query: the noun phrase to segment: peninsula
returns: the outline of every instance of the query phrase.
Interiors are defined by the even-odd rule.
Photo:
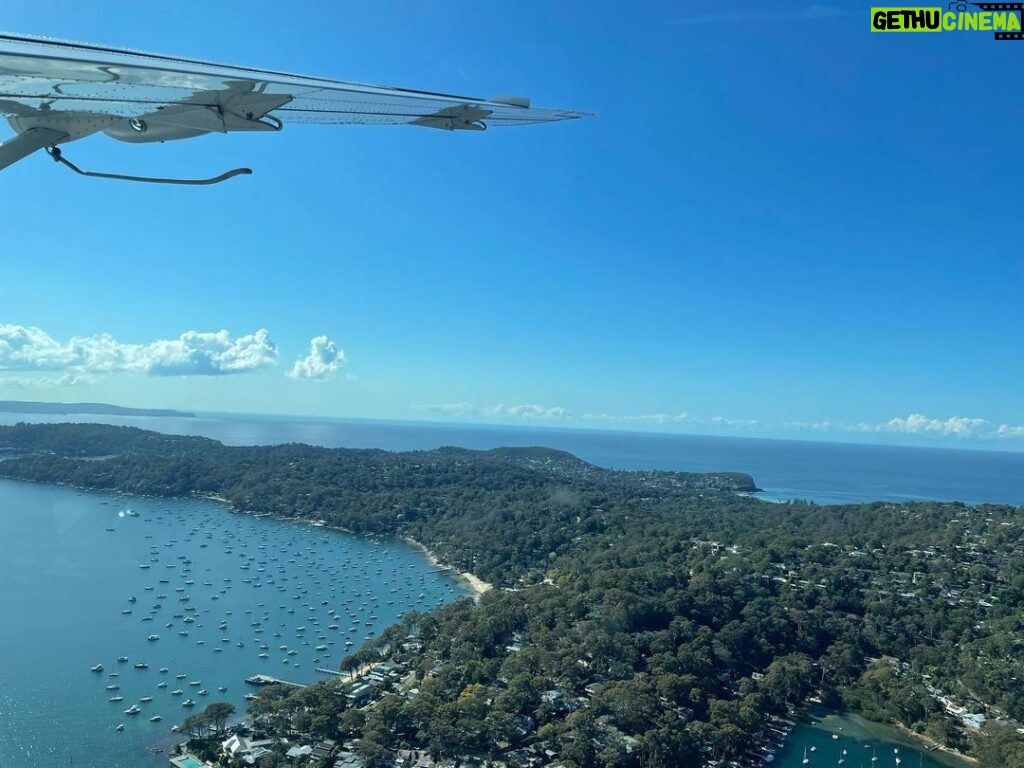
[[[101,403],[68,403],[25,401],[0,401],[0,413],[14,413],[58,415],[90,414],[97,415],[195,418],[194,413],[168,409],[133,408]]]
[[[342,661],[342,672],[375,671],[352,680],[348,674],[299,690],[264,685],[249,709],[259,736],[273,740],[297,732],[356,765],[390,765],[424,753],[443,763],[586,767],[762,765],[792,709],[811,701],[895,724],[978,759],[980,768],[1024,765],[1024,663],[1021,615],[1024,599],[1024,510],[1005,506],[923,502],[822,506],[806,503],[769,504],[741,494],[755,489],[754,479],[744,473],[626,472],[597,468],[565,452],[543,448],[395,452],[299,446],[227,447],[213,440],[91,424],[0,426],[0,477],[168,497],[218,497],[238,511],[303,519],[364,534],[404,536],[421,543],[445,565],[494,585],[476,601],[465,599],[426,613],[410,613]]]

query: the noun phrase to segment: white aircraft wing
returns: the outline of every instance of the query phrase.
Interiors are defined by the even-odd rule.
[[[325,124],[411,125],[450,130],[482,130],[491,126],[529,125],[584,117],[585,113],[567,110],[535,108],[523,97],[480,98],[340,81],[98,46],[0,33],[0,116],[5,117],[19,136],[0,146],[0,169],[40,147],[52,147],[100,131],[116,139],[136,143],[188,138],[213,132],[275,131],[290,123]]]

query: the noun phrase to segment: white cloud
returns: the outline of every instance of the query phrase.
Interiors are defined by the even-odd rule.
[[[694,418],[685,412],[674,414],[663,413],[634,415],[619,415],[604,413],[584,413],[581,418],[588,420],[622,423],[676,424],[694,421]]]
[[[902,432],[912,434],[934,434],[964,438],[976,436],[990,423],[984,419],[953,416],[944,420],[933,418],[929,418],[921,414],[914,413],[905,418],[896,417],[887,422],[879,431]]]
[[[1020,438],[1024,437],[1024,426],[1011,426],[1004,424],[1000,424],[995,433],[996,437],[1003,439],[1016,438]]]
[[[552,407],[535,404],[477,406],[467,402],[455,402],[457,403],[417,405],[411,407],[415,410],[446,416],[470,416],[509,419],[528,420],[563,420],[571,417],[571,412],[565,408],[556,406]]]
[[[322,335],[311,339],[309,354],[305,357],[297,360],[287,375],[289,378],[301,379],[325,380],[333,377],[346,363],[345,352],[326,336]]]
[[[566,419],[570,414],[567,409],[560,407],[550,407],[534,404],[525,404],[508,406],[500,404],[485,410],[488,415],[499,417],[507,417],[523,419]]]
[[[175,339],[158,340],[144,344],[121,343],[110,335],[76,336],[63,343],[55,339],[38,327],[0,324],[0,371],[57,372],[75,376],[121,372],[134,372],[158,376],[221,375],[251,371],[274,364],[279,356],[266,328],[234,340],[228,331],[207,332],[187,331]]]

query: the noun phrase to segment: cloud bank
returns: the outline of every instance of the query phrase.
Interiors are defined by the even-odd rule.
[[[325,335],[321,335],[311,339],[309,355],[297,360],[287,375],[289,378],[298,379],[326,380],[332,378],[346,363],[345,352]]]
[[[741,431],[752,434],[803,433],[812,432],[820,435],[865,434],[898,434],[935,438],[988,441],[993,440],[1024,439],[1024,426],[997,424],[982,418],[963,417],[933,418],[917,413],[879,423],[858,422],[853,424],[840,421],[815,420],[775,422],[752,419],[739,419],[720,416],[702,417],[686,412],[663,412],[631,415],[602,412],[586,412],[578,415],[563,407],[549,407],[535,404],[480,406],[467,402],[412,406],[414,410],[444,417],[482,417],[524,421],[537,420],[552,420],[659,427],[683,427],[700,432]]]
[[[155,376],[214,376],[234,374],[257,370],[277,363],[278,353],[265,328],[251,334],[235,338],[226,330],[211,332],[186,331],[175,339],[161,339],[143,344],[123,343],[108,334],[73,337],[65,342],[58,341],[38,327],[0,324],[0,371],[58,373],[63,375],[52,379],[57,382],[74,383],[91,375],[124,372],[140,373]]]
[[[455,403],[419,405],[411,406],[416,410],[427,413],[445,416],[469,416],[521,420],[562,420],[570,418],[571,412],[563,407],[557,406],[552,407],[535,404],[477,406],[467,402],[457,402]]]

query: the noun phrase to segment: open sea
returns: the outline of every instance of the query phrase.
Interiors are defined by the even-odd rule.
[[[698,472],[739,471],[751,474],[766,500],[804,499],[824,504],[856,503],[881,500],[904,501],[916,499],[1024,505],[1024,453],[943,449],[801,441],[570,429],[493,426],[207,413],[194,418],[77,416],[0,414],[0,423],[82,421],[134,426],[169,433],[207,436],[231,445],[259,445],[299,442],[328,447],[377,448],[388,450],[423,450],[444,446],[484,449],[506,446],[544,446],[566,450],[595,465],[626,470],[657,469]]]
[[[0,768],[154,768],[167,764],[166,753],[178,738],[169,728],[212,701],[228,701],[244,712],[245,678],[259,672],[302,684],[327,677],[316,668],[336,669],[342,656],[411,608],[425,609],[469,593],[467,588],[446,574],[434,572],[422,552],[394,539],[371,540],[298,523],[236,515],[212,501],[144,499],[0,480]],[[564,449],[592,463],[613,468],[749,472],[771,501],[798,498],[824,503],[925,499],[1024,504],[1024,454],[657,434],[205,414],[197,418],[60,417],[0,413],[0,422],[93,421],[211,437],[232,445],[304,442],[317,445],[412,450],[454,445],[472,448],[539,445]],[[903,768],[937,768],[961,763],[923,752],[887,728],[833,715],[799,725],[772,763],[783,768],[800,768],[805,746],[813,765],[834,765],[844,756],[846,768],[891,768],[900,755]],[[186,699],[196,700],[195,710],[181,706]],[[135,703],[141,712],[124,714]]]

